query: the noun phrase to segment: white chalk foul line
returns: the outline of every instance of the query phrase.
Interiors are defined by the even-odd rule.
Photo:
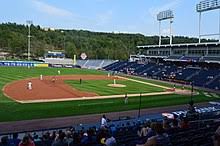
[[[67,101],[82,100],[86,100],[101,99],[119,98],[122,98],[126,95],[122,94],[120,95],[116,95],[100,96],[86,97],[72,98],[56,99],[49,99],[33,100],[16,100],[17,102],[22,103],[35,103],[48,102],[52,102]],[[173,93],[175,92],[154,92],[152,93],[142,93],[142,96],[160,95],[174,94]],[[139,94],[129,94],[126,96],[131,97],[136,97],[141,95]]]
[[[119,78],[131,81],[144,84],[157,87],[165,89],[169,89],[171,88],[167,87],[155,84],[142,81],[133,79],[120,76],[116,76]]]

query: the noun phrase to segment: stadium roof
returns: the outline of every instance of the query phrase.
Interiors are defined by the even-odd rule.
[[[137,46],[137,48],[164,48],[177,47],[181,47],[196,46],[194,47],[199,46],[210,46],[217,45],[215,46],[220,45],[220,42],[207,42],[205,43],[191,43],[177,44],[173,44],[169,45],[171,44],[161,45],[149,45]]]

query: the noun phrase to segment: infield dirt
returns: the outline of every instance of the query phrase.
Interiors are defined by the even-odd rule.
[[[64,99],[73,98],[86,97],[97,96],[97,94],[92,92],[87,92],[78,90],[64,83],[65,80],[79,80],[79,84],[80,83],[80,79],[82,80],[82,84],[83,86],[83,81],[88,80],[112,80],[116,78],[117,80],[117,77],[108,77],[105,75],[66,75],[62,76],[44,76],[42,81],[38,78],[33,78],[22,80],[20,80],[7,84],[3,89],[4,94],[8,97],[14,100],[19,101],[31,100],[50,99]],[[33,89],[28,91],[27,87],[27,83],[31,80]]]

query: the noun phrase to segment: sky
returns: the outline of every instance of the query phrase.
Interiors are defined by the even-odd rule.
[[[174,35],[189,36],[198,37],[198,14],[195,9],[196,5],[201,0],[1,0],[0,11],[0,23],[13,22],[20,24],[25,24],[27,20],[32,20],[35,25],[39,25],[42,27],[47,27],[59,29],[71,29],[86,30],[102,32],[110,32],[133,33],[140,33],[146,35],[158,35],[158,23],[156,19],[156,14],[162,11],[170,9],[174,11],[175,16],[172,30]],[[202,33],[218,33],[219,11],[215,10],[216,11],[205,12],[202,16]],[[162,23],[162,35],[168,35],[169,29],[169,24],[167,20]]]

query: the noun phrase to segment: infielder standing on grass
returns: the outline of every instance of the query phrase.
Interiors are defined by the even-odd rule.
[[[27,88],[28,90],[32,90],[32,82],[30,80],[27,84]]]
[[[62,74],[61,73],[59,69],[58,71],[58,75]]]

